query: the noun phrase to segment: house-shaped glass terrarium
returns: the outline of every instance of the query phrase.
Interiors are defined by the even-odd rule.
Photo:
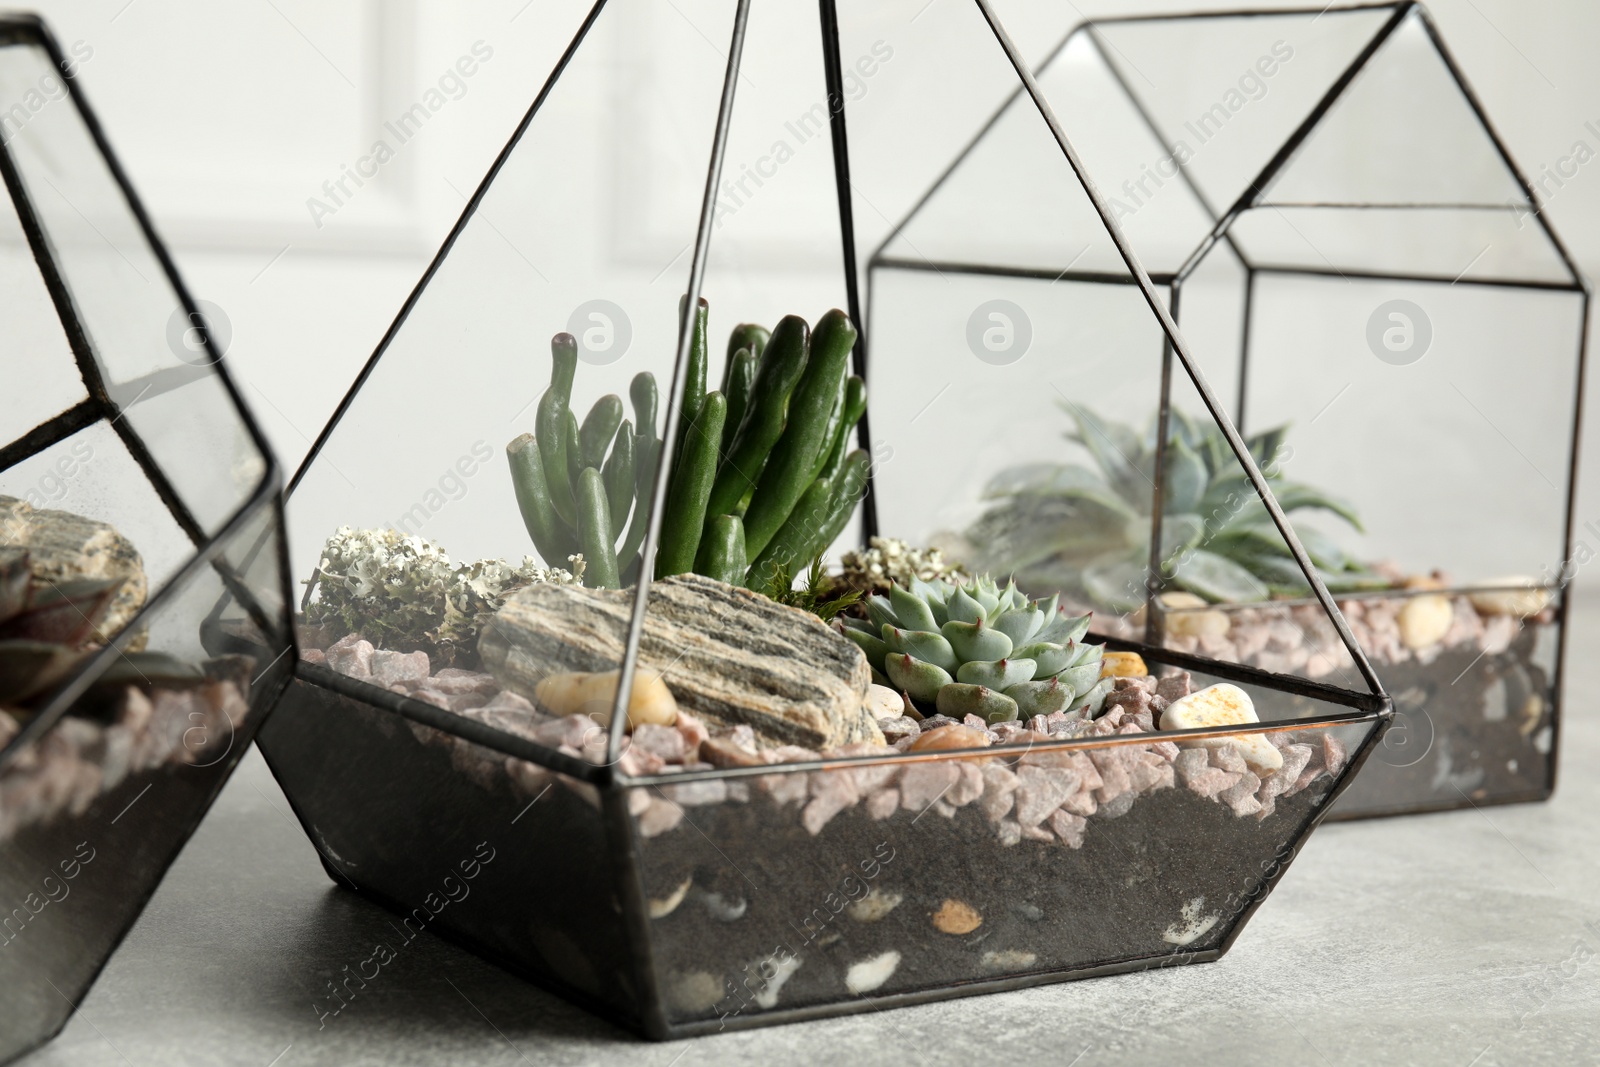
[[[0,1062],[9,1060],[57,1033],[147,901],[289,679],[293,657],[277,468],[218,361],[222,354],[172,267],[72,78],[76,68],[36,19],[0,19],[0,169],[9,197],[0,214],[0,266],[6,298],[5,352],[0,369],[0,702]]]
[[[1395,5],[1101,20],[1072,29],[1040,61],[1037,78],[1240,432],[1260,443],[1268,480],[1396,704],[1396,723],[1335,814],[1368,815],[1546,798],[1554,784],[1567,578],[1593,551],[1571,536],[1571,499],[1589,294],[1537,205],[1565,180],[1553,171],[1531,186],[1507,155],[1423,8]],[[1147,567],[1151,494],[1123,469],[1153,455],[1155,402],[1110,365],[1126,385],[1095,408],[1062,379],[1055,434],[1006,441],[1007,464],[970,453],[969,466],[1003,466],[980,493],[928,510],[918,489],[885,477],[878,512],[887,527],[942,544],[954,559],[1015,576],[1029,593],[1062,590],[1075,605],[1097,610],[1095,631],[1344,686],[1360,678],[1286,547],[1257,521],[1238,522],[1228,486],[1205,461],[1216,432],[1190,424],[1204,409],[1184,381],[1173,383],[1159,509],[1165,525],[1161,582],[1144,588],[1126,577]],[[1029,101],[1008,100],[871,257],[873,373],[928,373],[926,294],[969,289],[1034,321],[1034,346],[1066,347],[1038,330],[1071,281],[1125,292],[1102,247],[1053,241],[1034,204],[1004,191],[1019,181],[1013,162],[1033,117]],[[999,200],[1023,203],[1010,220],[1025,248],[970,240],[969,217]],[[902,412],[876,409],[874,433]]]
[[[914,24],[860,3],[809,10],[769,2],[614,0],[597,4],[292,485],[295,568],[306,582],[297,677],[259,742],[332,876],[398,912],[397,939],[431,929],[656,1039],[1219,957],[1387,724],[1388,699],[1369,670],[1346,685],[1292,678],[1138,640],[1087,638],[1090,620],[1048,589],[1032,593],[894,538],[933,529],[950,501],[973,501],[1004,465],[1058,438],[1061,402],[1108,414],[1119,403],[1161,408],[1193,438],[1207,477],[1236,491],[1241,520],[1300,552],[1262,476],[1272,443],[1239,439],[1103,201],[1092,198],[1052,110],[986,2],[933,5]],[[1028,100],[1011,178],[971,204],[951,239],[1014,255],[1033,242],[1093,246],[1099,279],[1062,279],[1023,327],[979,280],[949,276],[885,329],[897,351],[881,368],[857,283],[858,260],[1008,97]],[[1148,517],[1163,472],[1108,428],[1091,447],[1126,454],[1119,474]],[[337,1014],[361,986],[330,982],[317,1010]],[[1137,591],[1161,574],[1155,554],[1122,576]],[[1333,601],[1309,575],[1334,628]]]

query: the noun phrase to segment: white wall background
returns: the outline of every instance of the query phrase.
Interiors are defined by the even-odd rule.
[[[82,43],[80,79],[196,295],[223,307],[234,328],[229,360],[287,468],[294,469],[564,47],[588,4],[565,0],[142,0],[41,0],[36,4],[66,48]],[[1581,140],[1600,148],[1600,84],[1591,44],[1600,37],[1600,6],[1580,0],[1435,0],[1433,14],[1522,168],[1537,181]],[[314,218],[309,199],[333,200],[323,187],[356,164],[392,120],[424,97],[477,44],[480,57],[472,75],[447,84],[448,101],[382,168],[331,213]],[[1010,1],[1001,7],[1015,35],[1037,56],[1080,16],[1211,6],[1179,0]],[[1589,273],[1600,269],[1600,169],[1586,164],[1548,199],[1548,215]],[[874,17],[892,33],[902,21],[908,41],[926,5],[956,5],[964,0],[875,0]],[[1586,461],[1577,519],[1600,523],[1600,462]],[[596,184],[581,214],[621,215],[629,186]],[[1589,435],[1588,454],[1600,460],[1599,429]],[[1227,6],[1285,6],[1232,0]],[[622,107],[622,92],[599,106]]]

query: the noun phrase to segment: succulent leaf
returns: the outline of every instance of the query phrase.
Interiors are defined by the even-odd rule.
[[[845,637],[860,647],[866,656],[869,664],[875,671],[884,672],[885,659],[890,650],[886,642],[879,638],[848,625],[842,632]]]
[[[996,661],[971,661],[961,664],[956,673],[957,682],[979,685],[1002,690],[1008,687],[1035,678],[1036,661],[1022,658],[1008,658]]]
[[[1045,625],[1046,617],[1043,612],[1035,608],[1013,608],[1003,612],[993,620],[994,627],[1010,636],[1014,646],[1019,646],[1025,643]]]
[[[914,630],[931,631],[938,629],[938,625],[927,603],[913,593],[895,585],[889,592],[889,602],[897,619],[902,627]]]
[[[1012,651],[1012,640],[1004,633],[981,622],[975,623],[953,621],[945,624],[940,631],[948,641],[962,661],[979,660],[997,660],[1007,657]]]
[[[952,684],[954,680],[949,673],[935,665],[919,661],[906,653],[889,653],[885,658],[885,672],[896,689],[909,694],[913,700],[934,703],[941,689]]]
[[[949,642],[939,632],[910,630],[885,626],[882,631],[882,642],[889,651],[909,654],[922,661],[935,664],[948,672],[956,671],[961,662]]]
[[[938,713],[959,719],[969,714],[975,715],[991,723],[1015,720],[1019,715],[1017,703],[1004,693],[983,685],[959,683],[952,683],[941,688],[936,699]]]

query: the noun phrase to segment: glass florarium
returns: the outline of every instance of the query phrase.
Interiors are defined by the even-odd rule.
[[[1547,798],[1554,784],[1568,579],[1594,552],[1573,534],[1571,505],[1589,292],[1538,205],[1565,181],[1550,170],[1532,184],[1516,168],[1420,4],[1094,20],[1058,37],[1039,63],[1037,79],[1239,430],[1275,457],[1263,470],[1396,705],[1396,721],[1334,815],[1375,815]],[[1064,591],[1073,606],[1096,610],[1096,631],[1348,687],[1360,677],[1286,546],[1258,522],[1237,522],[1210,456],[1221,443],[1191,388],[1173,383],[1173,419],[1156,435],[1156,400],[1136,390],[1087,399],[1061,381],[1053,433],[1008,443],[1005,461],[970,456],[997,469],[978,500],[954,494],[930,510],[915,486],[886,476],[879,496],[880,521],[974,567],[1013,575],[1026,591]],[[1127,291],[1103,247],[1054,245],[1032,202],[1014,212],[1015,243],[969,241],[970,219],[1019,178],[1013,167],[1034,116],[1028,100],[1007,100],[873,253],[870,267],[875,375],[928,374],[926,294],[971,291],[1009,303],[1018,322],[1057,312],[1069,281],[1095,282],[1111,295]],[[1183,554],[1159,586],[1129,580],[1147,567],[1150,515],[1162,514],[1163,553]],[[1130,462],[1163,472],[1161,506],[1124,470]],[[916,410],[878,408],[873,432],[895,432]],[[951,301],[951,319],[978,301]]]
[[[1311,567],[1268,487],[1279,442],[1237,435],[1104,201],[1092,196],[1052,107],[986,2],[932,5],[919,16],[824,0],[819,9],[747,1],[610,0],[595,6],[294,481],[293,567],[304,583],[297,676],[259,743],[332,876],[397,912],[396,943],[377,946],[374,967],[428,929],[656,1039],[1219,957],[1387,725],[1389,701],[1315,573],[1301,572],[1359,674],[1347,684],[1290,677],[1129,636],[1096,636],[1067,593],[963,565],[923,542],[952,504],[976,504],[998,471],[1058,439],[1063,403],[1087,413],[1154,409],[1193,441],[1190,452],[1149,452],[1108,423],[1089,423],[1089,440],[1142,510],[1125,535],[1161,545],[1159,490],[1179,453],[1230,494],[1239,524]],[[941,236],[940,256],[1086,253],[1096,277],[1060,277],[1025,320],[983,276],[945,272],[940,285],[862,302],[860,259],[1008,98],[1022,99],[1016,155]],[[1133,593],[1169,580],[1171,554],[1152,549],[1117,576]],[[361,979],[329,982],[318,1013],[342,1012]]]
[[[278,470],[218,361],[223,354],[175,272],[73,80],[75,66],[37,19],[0,18],[0,169],[10,198],[0,214],[0,258],[7,308],[0,456],[0,989],[0,1061],[10,1060],[59,1031],[175,859],[292,673],[293,656]]]

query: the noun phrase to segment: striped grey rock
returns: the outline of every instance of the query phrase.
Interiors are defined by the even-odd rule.
[[[863,705],[871,673],[862,650],[809,613],[779,604],[760,594],[690,573],[653,582],[640,650],[640,666],[659,671],[680,706],[716,726],[749,725],[763,746],[787,744],[818,750],[863,741],[884,744],[883,734]],[[620,664],[634,590],[603,590],[539,583],[516,591],[482,631],[478,648],[484,666],[505,687],[532,699],[539,679],[557,672],[614,670]]]
[[[124,579],[90,641],[103,644],[118,632],[137,614],[147,598],[147,580],[139,553],[129,541],[109,525],[62,510],[37,510],[22,499],[0,495],[0,545],[15,545],[29,549],[30,569],[36,578],[57,582],[74,579]],[[137,652],[145,647],[145,636],[140,634],[124,650]]]

